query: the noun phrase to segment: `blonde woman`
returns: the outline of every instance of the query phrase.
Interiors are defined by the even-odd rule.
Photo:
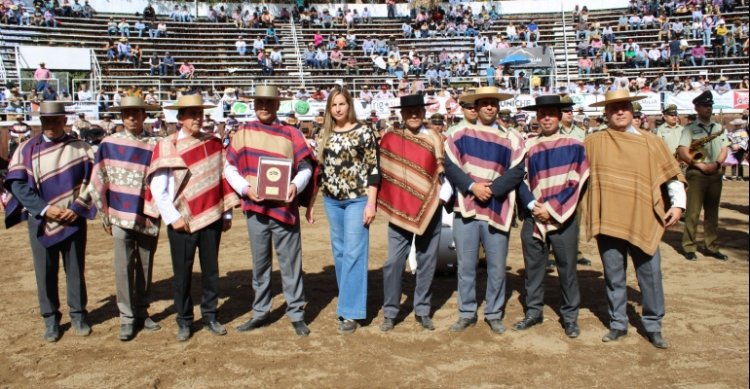
[[[369,226],[375,218],[377,190],[380,178],[378,167],[378,144],[375,132],[357,121],[352,97],[346,88],[335,86],[328,97],[317,155],[322,165],[321,186],[324,196],[325,209],[330,226],[331,242],[339,291],[337,313],[339,320],[338,333],[349,334],[355,332],[358,325],[357,320],[366,319],[368,255],[369,245]],[[309,222],[314,222],[311,209],[308,209],[307,217]]]

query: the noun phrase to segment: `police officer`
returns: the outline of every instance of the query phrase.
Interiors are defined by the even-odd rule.
[[[683,127],[680,123],[679,117],[677,113],[677,106],[674,104],[670,104],[662,111],[664,122],[662,125],[658,126],[656,130],[656,135],[662,139],[666,144],[670,152],[676,151],[682,135]]]
[[[729,142],[723,130],[722,125],[712,120],[713,94],[709,91],[705,91],[693,100],[694,107],[697,117],[695,121],[684,128],[679,144],[678,151],[680,159],[688,165],[686,176],[688,184],[686,216],[682,242],[685,258],[692,261],[696,260],[697,240],[697,226],[702,208],[704,212],[704,238],[705,248],[704,255],[712,257],[725,262],[729,258],[719,251],[719,247],[716,241],[717,235],[719,208],[722,186],[722,177],[721,166],[727,156]],[[700,151],[703,155],[702,159],[697,157],[690,149],[691,144],[700,140],[705,142]]]

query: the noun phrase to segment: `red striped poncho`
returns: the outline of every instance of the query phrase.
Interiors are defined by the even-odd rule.
[[[8,189],[13,181],[23,181],[36,190],[40,197],[50,205],[72,210],[82,218],[93,219],[96,214],[96,208],[92,203],[89,191],[89,184],[94,158],[93,153],[89,145],[68,135],[53,141],[44,141],[43,136],[40,134],[21,144],[12,157],[4,185]],[[66,225],[40,218],[28,219],[28,214],[17,199],[12,198],[6,208],[6,227],[9,228],[25,220],[38,224],[37,239],[45,247],[50,247],[63,241],[80,230],[84,221],[80,220],[74,223]]]
[[[228,148],[226,159],[229,164],[236,167],[240,175],[246,178],[251,187],[257,187],[257,170],[260,157],[271,157],[289,159],[293,161],[292,166],[291,179],[297,173],[300,162],[307,158],[313,168],[313,176],[304,191],[291,203],[276,201],[269,201],[255,202],[247,198],[242,198],[242,206],[243,210],[265,215],[285,224],[295,224],[299,217],[298,205],[309,207],[314,200],[311,195],[316,192],[318,166],[308,145],[302,133],[294,127],[281,125],[278,121],[271,125],[264,124],[259,121],[254,121],[246,124],[238,131],[234,135]]]
[[[462,128],[457,128],[448,135],[445,144],[446,158],[450,158],[451,162],[458,166],[476,182],[491,182],[522,161],[524,154],[523,139],[514,131],[502,132],[496,128],[466,123]],[[507,195],[499,197],[492,197],[486,202],[480,202],[474,196],[458,193],[454,211],[459,213],[465,218],[473,218],[486,221],[493,227],[504,232],[508,232],[512,223],[513,207],[515,200],[515,191],[511,191]]]
[[[390,223],[421,236],[432,219],[439,205],[440,175],[443,171],[443,153],[441,140],[433,131],[426,134],[413,135],[407,131],[387,132],[380,141],[380,166],[381,180],[378,195],[378,208],[390,217]]]
[[[103,221],[105,225],[113,225],[151,236],[157,236],[159,232],[159,220],[144,214],[147,188],[145,180],[147,171],[152,159],[153,150],[156,142],[155,138],[143,136],[137,137],[125,131],[104,138],[97,150],[91,182],[95,189],[92,193]]]
[[[541,202],[553,220],[548,224],[535,221],[534,236],[544,242],[547,233],[557,230],[569,219],[575,215],[581,191],[589,175],[589,167],[583,143],[573,138],[557,134],[551,136],[535,137],[526,144],[526,167],[527,177],[525,181],[537,202]]]
[[[197,231],[219,220],[224,212],[229,211],[239,203],[237,196],[223,176],[223,147],[220,140],[212,135],[200,133],[195,136],[178,140],[176,133],[157,143],[152,156],[152,160],[147,172],[147,183],[160,169],[170,169],[175,179],[175,206],[185,221],[190,231]],[[153,203],[150,190],[146,190],[145,215],[158,218],[159,214]]]

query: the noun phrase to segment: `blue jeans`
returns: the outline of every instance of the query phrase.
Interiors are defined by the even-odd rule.
[[[325,211],[330,225],[330,236],[339,293],[338,300],[337,315],[346,319],[366,319],[368,262],[369,238],[369,228],[363,225],[363,218],[367,197],[363,196],[355,199],[345,200],[339,200],[324,196]]]

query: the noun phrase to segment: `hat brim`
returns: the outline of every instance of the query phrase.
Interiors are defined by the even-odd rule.
[[[391,106],[387,108],[391,109],[396,109],[411,108],[415,108],[424,107],[439,103],[436,101],[434,102],[427,102],[423,104],[412,104],[406,105],[400,106],[402,105],[396,106]]]
[[[283,97],[279,96],[278,97],[270,96],[245,96],[241,98],[238,100],[243,101],[247,101],[259,99],[270,100],[286,101],[291,99],[287,97]]]
[[[514,95],[505,93],[484,93],[480,94],[474,94],[463,96],[458,100],[468,103],[475,104],[477,100],[488,98],[493,98],[502,101],[508,100],[514,98]]]
[[[146,111],[161,111],[162,107],[158,105],[153,105],[143,104],[145,105],[131,106],[123,106],[111,107],[106,111],[115,112],[119,112],[126,109],[143,109]]]
[[[647,98],[647,96],[630,96],[628,97],[624,97],[607,100],[600,101],[589,105],[589,107],[604,107],[607,105],[620,102],[632,102],[642,100]]]
[[[162,107],[162,109],[167,110],[176,110],[188,108],[196,108],[205,109],[216,108],[216,105],[204,104],[202,105],[185,105],[187,106],[178,105],[166,106]]]
[[[66,116],[69,114],[67,113],[41,113],[40,112],[39,117],[49,117],[62,116]]]
[[[558,103],[556,104],[546,104],[532,105],[526,106],[519,108],[520,110],[529,111],[536,111],[540,108],[545,107],[555,107],[561,109],[573,107],[576,104],[572,103]]]

